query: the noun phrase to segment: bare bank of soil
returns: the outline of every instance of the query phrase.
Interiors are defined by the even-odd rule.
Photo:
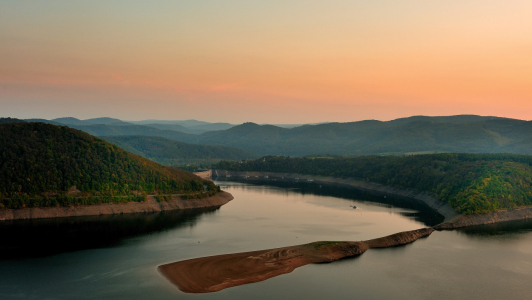
[[[229,180],[233,178],[249,178],[253,179],[257,178],[268,179],[288,179],[292,180],[296,179],[300,181],[310,181],[318,183],[331,184],[331,183],[344,185],[356,188],[362,190],[369,191],[384,195],[391,195],[414,200],[425,204],[443,216],[447,222],[459,215],[446,203],[438,200],[435,195],[430,193],[392,187],[376,183],[357,180],[349,178],[340,178],[292,173],[258,172],[214,170],[212,172],[213,178],[219,177]]]
[[[460,215],[447,222],[442,223],[433,227],[437,230],[450,230],[458,228],[481,225],[494,224],[496,223],[512,221],[528,219],[532,219],[532,208],[528,207],[519,209],[509,210],[494,212],[484,214],[466,215]]]
[[[18,209],[6,209],[0,210],[0,221],[8,220],[52,218],[101,215],[106,215],[130,213],[153,212],[182,209],[204,208],[209,207],[218,207],[224,205],[234,198],[232,195],[226,192],[222,192],[213,196],[199,199],[192,199],[182,200],[177,196],[173,196],[170,200],[158,202],[153,196],[148,196],[147,201],[143,202],[118,203],[63,207],[26,208]]]
[[[238,172],[219,170],[213,170],[212,175],[228,179],[238,178],[267,179],[288,179],[340,184],[351,186],[360,189],[397,196],[410,198],[414,200],[423,202],[445,217],[445,222],[430,228],[426,228],[399,233],[384,237],[360,242],[317,242],[301,245],[266,250],[206,257],[187,260],[159,266],[159,271],[171,282],[181,290],[188,293],[205,293],[214,292],[227,288],[249,283],[259,282],[283,274],[288,273],[299,267],[312,263],[330,262],[352,256],[360,255],[371,248],[382,248],[398,246],[413,242],[420,238],[429,236],[434,230],[452,229],[456,228],[532,218],[532,208],[525,208],[516,210],[495,212],[481,215],[462,215],[457,213],[447,204],[438,200],[434,195],[426,193],[390,187],[379,184],[348,179],[285,173],[259,172]]]
[[[197,176],[198,176],[203,179],[207,179],[210,180],[212,176],[212,170],[208,170],[206,171],[200,172],[196,172],[192,173]]]
[[[188,260],[159,266],[159,271],[171,282],[181,290],[188,293],[202,293],[215,292],[227,288],[249,283],[259,282],[279,275],[292,272],[296,268],[312,263],[332,262],[347,257],[360,255],[371,248],[381,248],[398,246],[413,242],[418,239],[429,235],[435,230],[430,227],[416,230],[403,232],[381,238],[359,242],[316,242],[307,244],[273,249],[241,253],[221,255]]]
[[[485,214],[463,215],[455,212],[453,208],[446,203],[439,200],[431,193],[391,187],[376,183],[363,181],[347,178],[348,179],[292,173],[258,172],[213,170],[211,175],[229,179],[233,178],[270,179],[289,179],[293,180],[297,178],[300,181],[311,181],[324,184],[331,183],[346,185],[359,189],[374,192],[381,194],[397,196],[414,200],[425,204],[440,214],[445,218],[444,222],[434,227],[437,230],[447,230],[470,226],[484,225],[517,220],[532,219],[532,208],[525,208],[493,212]]]

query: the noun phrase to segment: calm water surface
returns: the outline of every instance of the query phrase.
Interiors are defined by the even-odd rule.
[[[167,282],[155,269],[160,264],[204,256],[265,249],[299,244],[321,240],[364,240],[432,225],[441,221],[433,213],[399,200],[367,195],[351,189],[315,185],[290,185],[278,183],[274,186],[232,182],[217,182],[227,191],[233,194],[235,199],[221,208],[201,211],[130,215],[4,223],[0,225],[0,299],[489,299],[530,299],[532,290],[532,222],[518,222],[473,228],[461,231],[435,232],[429,237],[403,247],[370,250],[361,256],[328,264],[307,265],[290,273],[258,283],[240,286],[209,294],[185,294]],[[393,207],[379,202],[394,203]],[[350,205],[358,206],[355,211]]]

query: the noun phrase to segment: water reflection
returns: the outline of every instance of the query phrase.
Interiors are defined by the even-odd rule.
[[[234,185],[235,179],[233,179],[229,182],[221,181],[216,182],[222,186],[230,184],[231,187],[246,190],[264,187],[261,191],[262,193],[282,195],[298,194],[305,195],[311,195],[328,196],[364,202],[389,208],[395,207],[407,209],[413,211],[400,211],[398,213],[406,217],[422,223],[429,227],[442,223],[445,218],[423,203],[404,197],[396,197],[384,196],[377,193],[360,190],[352,187],[336,184],[321,184],[313,182],[300,181],[266,180],[255,179],[238,181],[246,184],[244,185]],[[272,186],[280,189],[267,188]]]
[[[6,259],[28,257],[42,257],[67,252],[95,248],[110,247],[121,243],[124,239],[167,230],[195,226],[200,219],[202,215],[215,213],[220,208],[207,208],[203,209],[180,210],[161,212],[78,217],[11,221],[0,222],[0,259]]]
[[[288,191],[272,186],[244,183],[218,182],[234,195],[235,199],[213,213],[169,212],[161,216],[150,214],[96,217],[100,221],[120,217],[123,221],[138,218],[129,229],[122,229],[133,238],[124,240],[123,234],[109,242],[119,245],[83,251],[76,251],[50,256],[25,259],[0,259],[0,299],[181,299],[329,299],[450,299],[530,299],[532,275],[532,233],[526,222],[515,229],[494,229],[495,235],[459,231],[440,231],[407,246],[370,251],[359,257],[321,265],[311,265],[257,284],[244,285],[213,294],[193,295],[181,293],[157,273],[157,265],[199,257],[274,248],[326,240],[365,240],[423,227],[421,223],[398,213],[414,211],[402,208],[386,208],[387,204],[372,202],[364,203],[325,196],[312,195],[298,186],[287,186]],[[46,236],[28,246],[35,249],[51,247]],[[12,228],[0,224],[0,232],[3,240]],[[168,221],[157,227],[153,219],[164,219],[169,216]],[[41,220],[29,232],[36,231],[38,226],[52,220]],[[110,230],[127,221],[108,224]],[[100,238],[108,234],[105,228],[99,230]],[[0,246],[5,247],[11,243],[0,239]],[[96,223],[89,223],[84,226],[92,230]],[[349,204],[360,206],[357,210],[350,209]]]

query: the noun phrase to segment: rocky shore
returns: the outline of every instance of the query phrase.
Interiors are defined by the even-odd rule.
[[[182,200],[177,196],[173,196],[170,200],[158,202],[153,196],[148,196],[147,201],[142,202],[116,203],[65,207],[24,208],[20,209],[6,209],[0,210],[0,221],[10,220],[29,219],[55,218],[64,217],[90,216],[97,215],[108,215],[130,213],[153,212],[183,209],[188,209],[212,207],[218,207],[224,205],[234,198],[232,195],[226,192],[222,192],[213,196],[199,199],[192,199]]]

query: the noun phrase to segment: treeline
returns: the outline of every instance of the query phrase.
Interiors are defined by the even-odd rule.
[[[205,181],[194,175],[176,168],[166,167],[136,155],[127,152],[114,145],[108,143],[83,132],[71,128],[39,123],[0,124],[0,199],[4,199],[3,205],[15,202],[38,206],[56,206],[56,201],[61,205],[79,204],[75,201],[100,201],[104,199],[116,197],[117,201],[122,201],[125,196],[141,196],[147,193],[194,193],[203,192],[205,184],[208,191],[216,190],[216,186],[210,181]],[[86,197],[95,196],[94,200],[73,200],[61,203],[62,199],[69,199],[69,189]]]
[[[528,155],[496,154],[434,154],[432,155],[398,156],[368,156],[352,158],[296,158],[268,156],[260,159],[241,163],[229,162],[224,161],[217,164],[214,168],[239,171],[258,171],[296,173],[358,179],[392,186],[431,192],[437,195],[440,200],[449,203],[457,212],[467,214],[482,213],[504,209],[513,209],[524,206],[532,205],[532,156]]]

